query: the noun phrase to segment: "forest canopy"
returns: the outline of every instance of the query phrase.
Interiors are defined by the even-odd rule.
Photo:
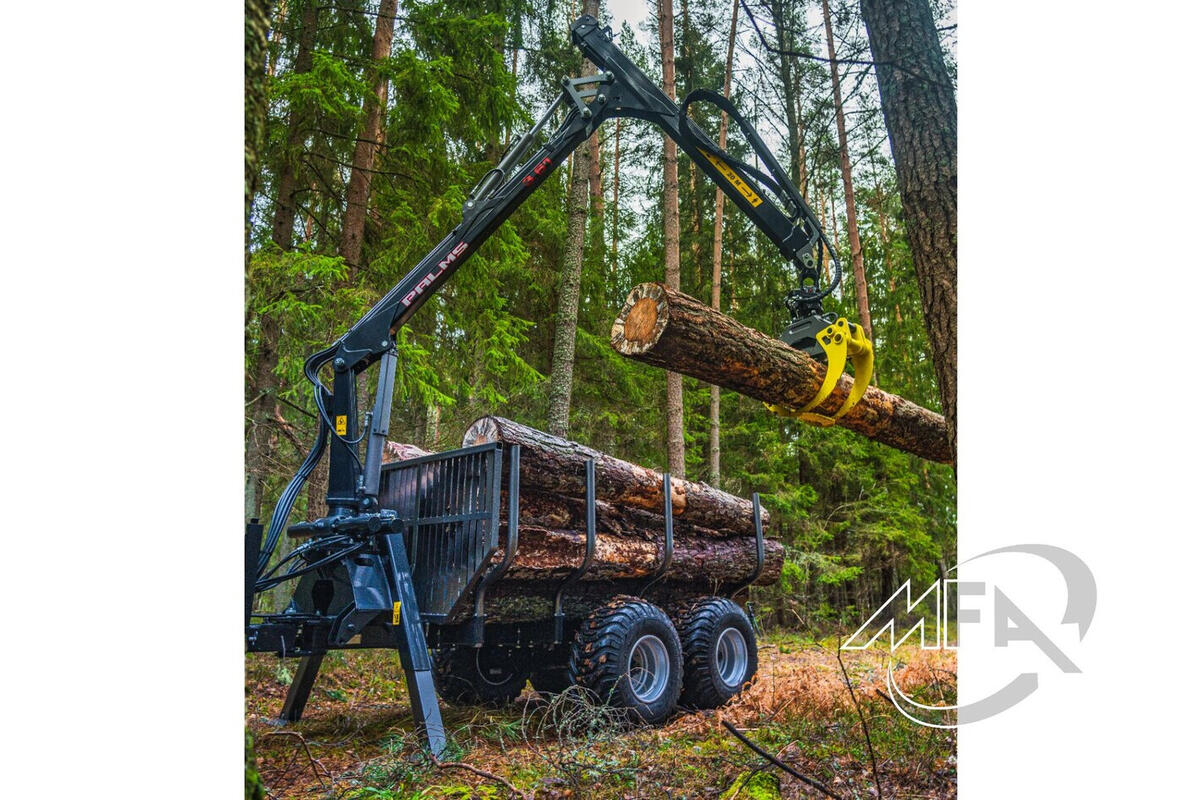
[[[271,11],[262,59],[265,119],[251,172],[245,296],[246,517],[264,517],[316,435],[315,411],[302,368],[305,357],[336,339],[458,223],[467,193],[560,91],[560,75],[579,75],[586,67],[567,35],[580,4],[499,0],[466,5],[439,1],[280,0]],[[633,285],[665,278],[664,195],[677,190],[680,290],[705,301],[714,296],[715,261],[720,311],[773,336],[789,321],[783,299],[796,273],[738,209],[724,203],[719,234],[716,188],[679,153],[676,189],[667,185],[662,132],[636,120],[608,124],[542,185],[397,335],[400,358],[390,438],[431,450],[452,450],[471,421],[490,412],[545,430],[558,409],[570,438],[657,470],[668,467],[668,405],[665,372],[627,360],[609,348],[609,327]],[[867,325],[875,345],[877,386],[937,411],[940,398],[867,31],[857,3],[798,0],[682,0],[671,9],[674,95],[728,86],[729,97],[771,146],[824,225],[846,271],[825,308]],[[787,553],[780,585],[754,589],[761,612],[786,625],[855,618],[887,597],[901,581],[932,582],[956,562],[954,471],[838,430],[770,414],[759,401],[722,391],[715,405],[709,384],[682,379],[683,473],[742,496],[759,491]],[[647,2],[642,18],[613,25],[617,44],[656,82],[665,78],[659,7]],[[574,333],[567,392],[554,392],[556,322]],[[955,79],[953,5],[933,4],[949,78]],[[319,468],[295,512],[311,519],[323,513],[324,478]],[[715,109],[697,106],[693,117],[716,139],[721,123]],[[580,270],[574,315],[562,298],[572,266]],[[732,129],[726,147],[740,158],[751,153]]]

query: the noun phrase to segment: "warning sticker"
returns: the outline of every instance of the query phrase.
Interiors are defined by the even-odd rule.
[[[735,188],[738,192],[750,202],[755,208],[763,202],[762,198],[724,161],[715,155],[701,148],[703,154]]]
[[[337,435],[342,436],[347,435],[348,425],[348,415],[337,415],[335,419],[335,427]]]

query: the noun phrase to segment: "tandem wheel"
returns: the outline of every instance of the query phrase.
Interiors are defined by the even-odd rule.
[[[679,636],[666,613],[651,603],[635,598],[617,598],[590,614],[579,630],[572,646],[568,668],[571,680],[587,689],[600,701],[614,707],[629,710],[634,718],[646,724],[655,725],[665,722],[676,710],[683,679],[683,658]]]
[[[756,674],[758,664],[756,638],[752,623],[743,609],[731,600],[720,597],[704,597],[676,608],[675,622],[682,643],[684,667],[683,687],[680,702],[685,707],[701,709],[717,708],[735,696]]]

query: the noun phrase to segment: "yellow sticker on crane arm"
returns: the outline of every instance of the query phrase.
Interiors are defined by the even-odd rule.
[[[392,626],[398,626],[401,621],[401,609],[402,607],[400,602],[394,602],[393,606],[392,621]]]
[[[717,156],[701,148],[703,154],[735,188],[738,192],[750,202],[755,208],[763,202],[762,198],[724,161]]]
[[[335,427],[337,435],[344,436],[347,434],[348,426],[348,415],[337,415],[335,419]]]

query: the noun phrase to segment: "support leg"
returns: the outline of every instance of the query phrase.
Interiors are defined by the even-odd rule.
[[[395,578],[395,588],[398,601],[393,611],[392,627],[405,677],[416,727],[424,736],[431,752],[440,758],[446,746],[445,734],[432,675],[432,663],[422,627],[402,534],[391,534],[386,538]]]
[[[281,722],[296,722],[300,720],[324,657],[324,653],[315,653],[301,658],[297,671],[289,689],[280,718]]]

